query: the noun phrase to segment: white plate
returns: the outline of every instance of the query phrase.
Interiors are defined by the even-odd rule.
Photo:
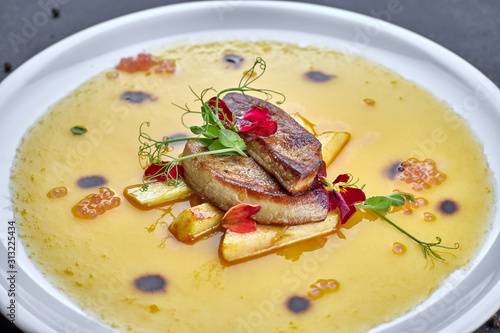
[[[9,196],[9,181],[10,169],[19,140],[31,124],[53,104],[93,76],[115,64],[117,60],[126,55],[132,56],[148,48],[167,44],[232,39],[270,39],[309,45],[325,46],[349,53],[359,54],[392,69],[429,90],[453,107],[455,111],[465,117],[482,142],[491,168],[494,172],[496,188],[500,188],[500,151],[498,147],[500,140],[500,90],[477,70],[456,55],[426,39],[403,29],[379,20],[337,9],[307,4],[265,1],[205,1],[157,8],[122,17],[96,26],[76,34],[47,49],[24,64],[0,84],[0,219],[1,225],[0,266],[3,276],[8,277],[7,254],[7,221],[13,221]],[[409,313],[391,322],[375,328],[371,332],[464,332],[473,331],[489,318],[500,306],[500,295],[498,255],[500,251],[500,217],[497,211],[492,228],[477,257],[466,269],[458,270],[425,302]],[[24,330],[42,332],[112,332],[81,311],[47,281],[26,256],[21,243],[17,241],[16,256],[16,324]],[[6,277],[0,280],[1,290],[1,311],[8,314],[7,306],[11,299],[5,297],[11,285]]]

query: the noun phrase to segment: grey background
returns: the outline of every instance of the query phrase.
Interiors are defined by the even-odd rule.
[[[500,0],[320,0],[307,2],[344,9],[380,18],[424,36],[451,50],[469,62],[500,87]],[[26,61],[41,51],[60,40],[95,24],[136,11],[185,1],[149,0],[0,0],[0,84],[3,79]],[[490,320],[477,330],[477,333],[492,332],[500,332]],[[396,15],[382,15],[391,5],[403,9]],[[14,328],[5,326],[2,332],[15,332]],[[224,3],[231,5],[242,0],[229,0]],[[0,324],[7,325],[5,319],[0,315]]]

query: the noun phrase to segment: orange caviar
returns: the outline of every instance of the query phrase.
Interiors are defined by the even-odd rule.
[[[117,79],[119,77],[119,73],[115,71],[111,71],[106,74],[106,77],[111,80]]]
[[[363,101],[366,105],[371,106],[375,105],[376,104],[375,100],[374,100],[370,98],[365,98]]]
[[[432,222],[436,220],[436,219],[435,215],[429,212],[424,212],[423,215],[424,220],[428,222]]]
[[[321,279],[315,283],[311,285],[308,293],[309,297],[316,299],[322,296],[326,293],[337,291],[339,289],[340,285],[336,280],[332,279],[327,280]]]
[[[256,72],[251,70],[246,70],[248,71],[244,71],[243,74],[244,76],[248,78],[252,78],[256,77],[257,73]]]
[[[155,70],[155,73],[160,74],[171,74],[175,72],[176,68],[175,62],[172,60],[162,60],[157,63],[158,65]]]
[[[404,214],[409,215],[413,212],[413,208],[417,208],[425,206],[429,203],[428,202],[425,198],[419,197],[421,198],[415,198],[415,202],[409,202],[405,197],[405,204],[399,207],[395,208],[392,209],[394,210],[403,210]],[[396,189],[392,191],[394,192],[392,193],[402,193],[398,190]]]
[[[155,67],[155,73],[160,74],[170,74],[174,73],[176,68],[174,60],[163,60],[157,61],[153,59],[151,54],[139,53],[135,59],[132,57],[122,58],[116,69],[122,71],[130,73],[140,72],[141,71],[146,72]]]
[[[393,242],[392,250],[395,254],[399,254],[400,255],[405,253],[406,252],[406,248],[403,244],[396,242],[394,244]]]
[[[415,158],[411,158],[406,161],[402,162],[401,165],[398,169],[399,173],[399,179],[409,184],[413,184],[412,189],[416,191],[419,191],[423,189],[427,189],[431,187],[431,185],[437,185],[444,181],[446,177],[443,173],[439,172],[436,168],[434,161],[428,159],[424,161],[419,161]]]
[[[111,209],[119,206],[122,200],[118,197],[114,197],[114,192],[107,187],[103,187],[99,189],[99,194],[91,194],[89,195],[74,206],[72,210],[74,215],[79,218],[86,219],[93,219]]]
[[[55,199],[67,196],[68,190],[66,187],[56,187],[58,188],[54,188],[48,192],[47,197]]]

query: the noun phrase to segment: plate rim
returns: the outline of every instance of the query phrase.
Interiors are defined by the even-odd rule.
[[[26,80],[17,79],[20,77],[29,77],[28,73],[41,61],[60,50],[70,48],[80,40],[94,37],[103,30],[113,29],[125,24],[140,21],[153,16],[161,16],[175,12],[187,12],[191,10],[208,9],[213,9],[216,4],[223,1],[197,1],[156,7],[125,15],[94,25],[67,37],[45,49],[31,58],[0,82],[0,100],[4,95],[9,96],[9,91],[13,91],[18,86],[26,84]],[[493,99],[500,102],[500,90],[488,77],[458,55],[433,41],[404,28],[366,15],[342,9],[315,4],[285,1],[238,1],[238,7],[264,7],[276,9],[283,8],[303,11],[327,13],[334,16],[337,12],[347,20],[365,20],[382,23],[393,34],[399,35],[403,34],[425,45],[429,53],[443,53],[452,60],[452,62],[464,67],[465,70],[490,88],[494,93]],[[493,313],[484,304],[476,312],[484,323]],[[455,327],[462,329],[466,327],[474,329],[480,327],[475,324],[468,326],[458,320]],[[500,285],[497,284],[496,295],[500,295]],[[500,306],[499,301],[495,303]]]

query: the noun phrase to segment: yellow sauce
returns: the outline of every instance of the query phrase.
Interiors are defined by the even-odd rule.
[[[155,332],[360,332],[391,320],[409,311],[429,296],[449,274],[472,259],[489,229],[490,209],[494,203],[491,175],[479,143],[461,119],[428,92],[389,70],[367,60],[321,49],[305,48],[272,42],[229,42],[221,44],[191,45],[160,51],[159,57],[176,60],[176,74],[134,73],[102,74],[89,81],[56,105],[29,131],[22,143],[12,172],[13,201],[24,244],[31,257],[51,281],[82,308],[107,324],[124,331]],[[341,173],[352,173],[364,185],[367,196],[386,195],[397,189],[427,199],[427,204],[406,215],[402,209],[387,216],[421,240],[432,242],[438,235],[446,246],[460,243],[460,249],[447,251],[445,263],[428,263],[417,244],[375,215],[359,212],[335,234],[304,242],[252,260],[229,266],[222,264],[218,255],[221,231],[191,245],[180,243],[169,234],[168,225],[190,203],[186,202],[144,211],[132,206],[122,195],[124,187],[141,182],[142,170],[138,161],[138,133],[141,122],[152,122],[146,130],[153,138],[190,133],[180,123],[181,110],[172,104],[189,105],[192,110],[199,108],[188,86],[198,93],[209,86],[219,90],[237,85],[243,72],[250,67],[258,55],[267,61],[267,72],[254,86],[276,90],[286,95],[285,111],[300,114],[316,125],[315,131],[349,131],[353,137],[328,170],[330,181]],[[80,177],[104,176],[106,185],[122,199],[120,205],[91,220],[75,218],[71,208],[90,194],[99,192],[98,188],[85,189],[76,185]],[[422,160],[431,158],[447,179],[440,184],[415,193],[408,184],[389,177],[389,168],[412,157]],[[162,276],[166,283],[162,291],[151,293],[135,289],[134,280],[148,275]],[[119,98],[124,91],[143,91],[156,98],[135,105]],[[310,308],[295,314],[286,307],[292,297],[310,301]],[[324,82],[308,81],[303,75],[310,70],[335,76]],[[446,215],[438,208],[443,199],[457,203],[458,211]],[[239,69],[222,60],[228,52],[245,58]],[[66,187],[68,195],[55,199],[46,196],[51,189]],[[72,126],[84,126],[89,131],[81,136],[71,133]],[[317,286],[322,281],[335,281],[330,289]],[[432,214],[434,221],[426,221],[424,214]],[[174,153],[182,151],[181,143]]]

